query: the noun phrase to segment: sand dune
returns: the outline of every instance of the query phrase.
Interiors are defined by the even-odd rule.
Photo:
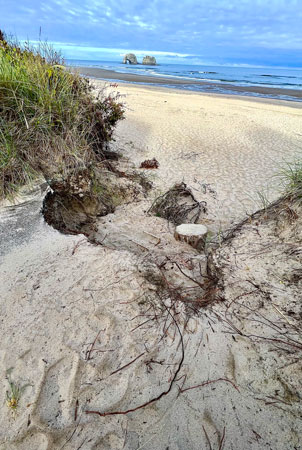
[[[119,124],[117,132],[117,146],[138,165],[143,160],[155,157],[159,162],[160,166],[156,173],[155,184],[159,191],[165,191],[176,182],[183,180],[193,188],[196,195],[202,197],[203,190],[199,184],[210,183],[217,192],[217,202],[212,205],[212,218],[223,227],[231,222],[260,207],[258,192],[267,195],[270,201],[276,198],[280,181],[273,176],[280,171],[280,166],[302,152],[302,111],[300,103],[275,101],[271,102],[265,100],[223,96],[213,96],[166,89],[126,86],[121,84],[117,88],[125,98],[127,105],[126,120]]]
[[[90,410],[103,412],[124,411],[141,405],[167,389],[183,354],[179,331],[161,303],[157,303],[154,261],[167,262],[166,277],[188,289],[192,289],[192,282],[178,271],[175,262],[185,268],[198,266],[204,257],[189,246],[173,239],[173,227],[164,220],[146,213],[154,197],[182,179],[190,185],[198,199],[208,199],[209,212],[205,219],[211,230],[224,228],[256,208],[255,198],[257,190],[263,188],[277,170],[278,163],[299,151],[302,137],[301,110],[284,102],[270,103],[245,99],[199,95],[125,86],[119,89],[127,96],[127,118],[118,126],[115,145],[138,166],[142,160],[156,157],[160,164],[159,169],[149,173],[155,185],[149,198],[139,198],[135,203],[119,206],[115,213],[99,219],[94,239],[103,245],[90,244],[83,236],[64,236],[45,224],[39,212],[42,196],[39,191],[18,209],[1,208],[0,217],[4,237],[7,229],[18,229],[18,233],[3,245],[0,275],[1,297],[1,318],[0,441],[1,450],[92,449],[197,450],[209,448],[279,450],[299,448],[301,403],[296,395],[285,390],[296,373],[284,355],[280,361],[269,345],[263,346],[235,333],[219,318],[226,307],[218,304],[194,316],[180,301],[174,308],[184,341],[185,359],[179,376],[170,393],[147,407],[131,413],[104,417],[85,413]],[[12,381],[24,388],[15,417],[5,405],[5,394],[9,387],[4,373],[12,367]],[[240,324],[250,335],[267,331],[266,326],[243,318]],[[246,256],[239,255],[240,270],[234,280],[238,281],[255,266]],[[217,191],[217,199],[210,193],[204,194],[203,183],[210,183]],[[180,393],[180,389],[204,383],[202,387]],[[276,405],[269,397],[279,394],[283,400]],[[270,321],[280,317],[275,310],[270,312]],[[33,227],[25,220],[31,214]],[[232,254],[232,264],[237,265],[236,255]],[[262,275],[255,271],[255,278],[262,280]],[[264,305],[262,311],[264,315],[270,305]],[[245,244],[239,238],[237,246]],[[272,189],[271,197],[278,195]]]

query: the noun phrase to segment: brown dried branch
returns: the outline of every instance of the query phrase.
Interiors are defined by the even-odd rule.
[[[148,319],[134,328],[129,331],[132,332],[139,328],[145,324],[151,321],[156,320],[156,318],[155,317]]]
[[[220,378],[213,380],[209,380],[200,384],[183,389],[184,388],[179,388],[179,394],[185,392],[189,390],[195,389],[201,387],[214,383],[221,381],[224,381],[231,384],[238,392],[240,392],[239,388],[230,380],[226,378]]]
[[[77,421],[78,413],[79,402],[78,399],[76,401],[74,415],[74,421]]]
[[[182,274],[191,281],[196,284],[201,288],[205,287],[203,286],[205,285],[201,283],[194,279],[184,272],[176,261],[173,261],[174,263]]]
[[[129,366],[142,356],[147,352],[144,352],[142,353],[134,359],[128,363],[118,369],[117,369],[114,371],[110,373],[110,376],[117,373],[118,372],[124,369]]]
[[[222,450],[225,438],[225,426],[223,432],[223,433],[219,446],[219,450]]]
[[[209,445],[210,450],[212,450],[212,448],[210,440],[206,431],[203,425],[202,426],[202,427],[204,431],[207,441]]]
[[[249,335],[243,335],[245,334],[241,335],[248,338],[253,338],[263,340],[272,341],[270,342],[275,342],[287,345],[288,346],[293,347],[297,349],[302,350],[302,343],[288,337],[288,341],[286,341],[276,338],[272,338],[261,336],[251,334]]]
[[[78,241],[75,245],[72,252],[72,254],[73,256],[79,247],[81,245],[86,242],[88,241],[85,239],[81,239],[83,240]]]
[[[97,335],[95,339],[91,345],[90,349],[86,351],[86,353],[85,357],[86,361],[89,361],[91,358],[91,354],[93,350],[97,340],[100,334],[100,332],[103,330],[100,330]]]

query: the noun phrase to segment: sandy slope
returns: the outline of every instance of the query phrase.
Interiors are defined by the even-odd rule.
[[[41,196],[38,192],[34,199],[15,210],[2,208],[0,215],[3,231],[18,228],[18,238],[4,244],[0,270],[1,310],[0,448],[4,450],[97,449],[198,450],[211,448],[299,450],[301,404],[295,392],[290,397],[284,386],[296,373],[290,369],[278,379],[279,361],[270,345],[263,347],[236,333],[221,318],[227,306],[219,304],[212,309],[202,310],[199,317],[188,313],[180,302],[174,311],[184,338],[185,358],[178,380],[169,394],[150,406],[127,415],[101,417],[85,414],[86,410],[123,411],[137,406],[166,390],[182,355],[178,329],[156,295],[156,275],[153,263],[170,258],[164,273],[174,282],[191,289],[193,284],[177,270],[173,260],[186,270],[190,265],[197,266],[203,257],[190,247],[174,240],[172,228],[162,219],[145,214],[152,199],[140,199],[135,203],[119,207],[115,213],[99,220],[96,237],[104,246],[91,245],[83,236],[64,236],[47,226],[38,212]],[[225,99],[127,87],[129,94],[127,119],[119,125],[116,146],[126,146],[128,156],[136,162],[155,156],[160,161],[160,169],[152,174],[156,190],[161,190],[182,179],[191,184],[198,196],[203,197],[199,182],[205,181],[216,185],[218,201],[209,199],[210,213],[208,221],[220,219],[227,224],[242,211],[237,202],[247,202],[245,207],[254,207],[246,193],[254,192],[274,170],[276,161],[299,142],[300,110],[286,106],[235,99]],[[8,388],[5,372],[13,366],[12,379],[20,386],[26,385],[15,418],[5,405],[5,393]],[[219,378],[227,379],[179,394],[179,387],[188,387]],[[266,326],[253,330],[253,322],[247,321],[246,330],[266,333]],[[240,261],[240,268],[250,274],[251,262]],[[277,395],[281,401],[276,405],[266,399]],[[236,266],[236,255],[231,254],[231,262]],[[27,224],[30,213],[34,227]],[[290,363],[283,354],[282,365]],[[245,238],[241,236],[238,245],[243,246]]]
[[[271,200],[276,198],[276,190],[271,186],[279,182],[271,177],[280,170],[279,164],[289,160],[296,154],[302,153],[302,113],[301,104],[292,102],[282,102],[223,96],[210,96],[160,88],[136,87],[129,85],[119,84],[118,89],[125,97],[127,107],[126,120],[121,122],[117,131],[117,146],[138,164],[143,160],[155,157],[160,162],[160,167],[156,174],[156,186],[161,191],[167,190],[174,183],[182,179],[195,189],[196,195],[202,195],[201,183],[211,183],[216,190],[218,195],[216,203],[212,205],[212,214],[216,224],[221,223],[222,227],[259,207],[258,191],[268,195]]]

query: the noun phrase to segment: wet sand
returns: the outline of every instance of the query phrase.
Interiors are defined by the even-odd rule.
[[[170,78],[140,75],[127,73],[119,73],[114,71],[96,68],[84,67],[77,67],[76,70],[78,70],[82,75],[99,79],[122,81],[126,82],[148,84],[163,85],[171,87],[192,86],[192,90],[194,90],[194,86],[199,86],[203,92],[223,93],[221,91],[227,91],[231,94],[250,95],[268,96],[273,98],[284,97],[290,97],[299,101],[302,101],[302,90],[284,89],[255,86],[237,86],[229,84],[214,83],[195,80],[188,80],[169,77]]]

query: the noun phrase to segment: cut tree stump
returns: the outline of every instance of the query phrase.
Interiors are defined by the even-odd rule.
[[[176,240],[186,242],[194,248],[200,251],[204,250],[206,237],[208,231],[206,226],[199,224],[182,224],[177,226],[175,230],[174,236]]]

